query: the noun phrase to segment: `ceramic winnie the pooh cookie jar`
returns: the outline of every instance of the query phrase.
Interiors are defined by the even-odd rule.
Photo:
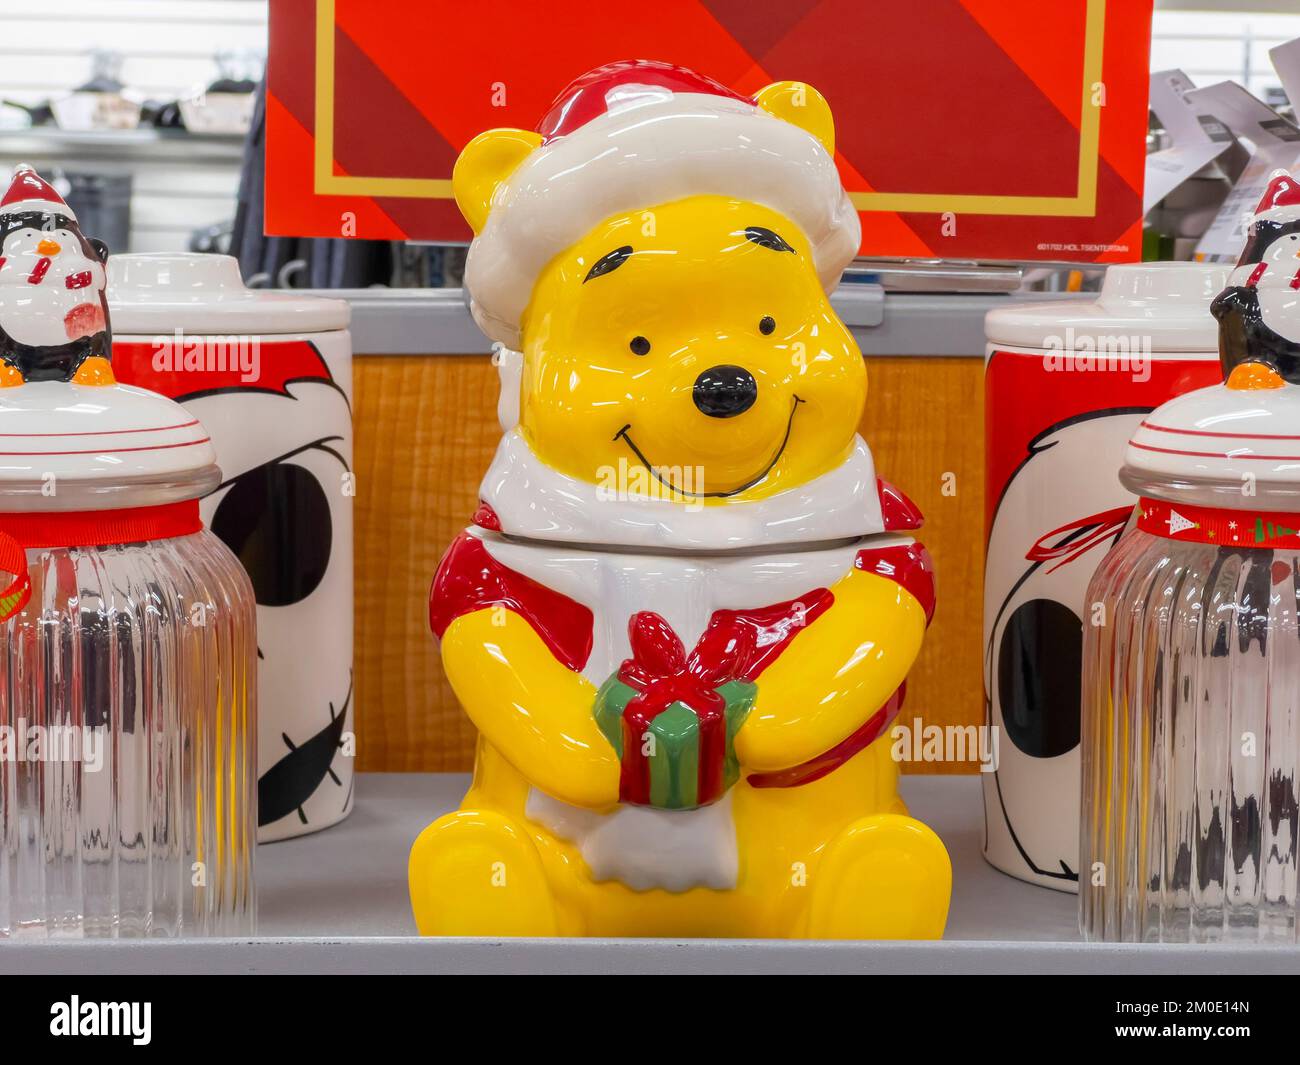
[[[922,939],[943,934],[951,886],[950,860],[936,835],[905,813],[886,736],[934,606],[931,560],[911,535],[921,517],[904,495],[877,479],[870,451],[856,433],[867,393],[863,357],[827,299],[859,244],[859,223],[833,165],[833,123],[827,103],[808,85],[778,82],[750,100],[682,67],[642,61],[600,67],[566,88],[535,132],[493,129],[468,144],[454,169],[454,196],[475,232],[465,276],[477,322],[508,350],[503,440],[482,484],[480,510],[444,556],[431,588],[430,617],[450,683],[480,733],[473,783],[460,808],[422,832],[410,855],[411,900],[420,932],[431,935],[679,935]]]

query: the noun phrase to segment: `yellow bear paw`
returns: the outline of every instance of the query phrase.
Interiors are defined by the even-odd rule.
[[[461,811],[441,817],[422,832],[412,848],[409,865],[409,883],[412,906],[419,933],[428,936],[479,936],[483,937],[556,936],[558,931],[554,904],[538,850],[522,826],[492,811]]]
[[[114,385],[116,381],[109,360],[99,356],[92,356],[83,360],[76,371],[72,379],[72,383],[90,386],[105,386]]]
[[[913,818],[890,813],[866,817],[850,825],[831,842],[812,879],[807,931],[809,939],[938,939],[944,933],[951,892],[951,863],[944,846],[932,830]]]

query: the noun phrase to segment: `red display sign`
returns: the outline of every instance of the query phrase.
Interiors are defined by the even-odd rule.
[[[270,234],[456,241],[470,237],[451,197],[450,174],[459,149],[481,130],[504,125],[532,129],[565,84],[588,69],[620,58],[662,59],[698,70],[747,95],[778,79],[807,81],[827,96],[836,119],[838,166],[863,222],[862,254],[877,256],[1110,262],[1140,257],[1151,0],[660,0],[654,3],[611,0],[598,5],[496,0],[454,5],[423,0],[272,0],[267,115],[266,221]]]

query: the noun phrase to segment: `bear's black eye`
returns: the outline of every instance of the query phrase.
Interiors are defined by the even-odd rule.
[[[759,327],[760,332],[764,335],[769,335],[773,333],[776,327],[774,319],[770,316],[765,316],[760,320]]]
[[[643,356],[649,353],[651,349],[651,345],[647,338],[643,336],[636,336],[631,341],[629,345],[631,351],[638,356]]]

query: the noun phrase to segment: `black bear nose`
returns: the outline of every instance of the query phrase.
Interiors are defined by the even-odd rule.
[[[696,379],[693,390],[693,400],[699,410],[710,417],[725,418],[737,416],[748,410],[757,399],[757,386],[753,376],[746,370],[736,365],[718,365],[703,371]]]

